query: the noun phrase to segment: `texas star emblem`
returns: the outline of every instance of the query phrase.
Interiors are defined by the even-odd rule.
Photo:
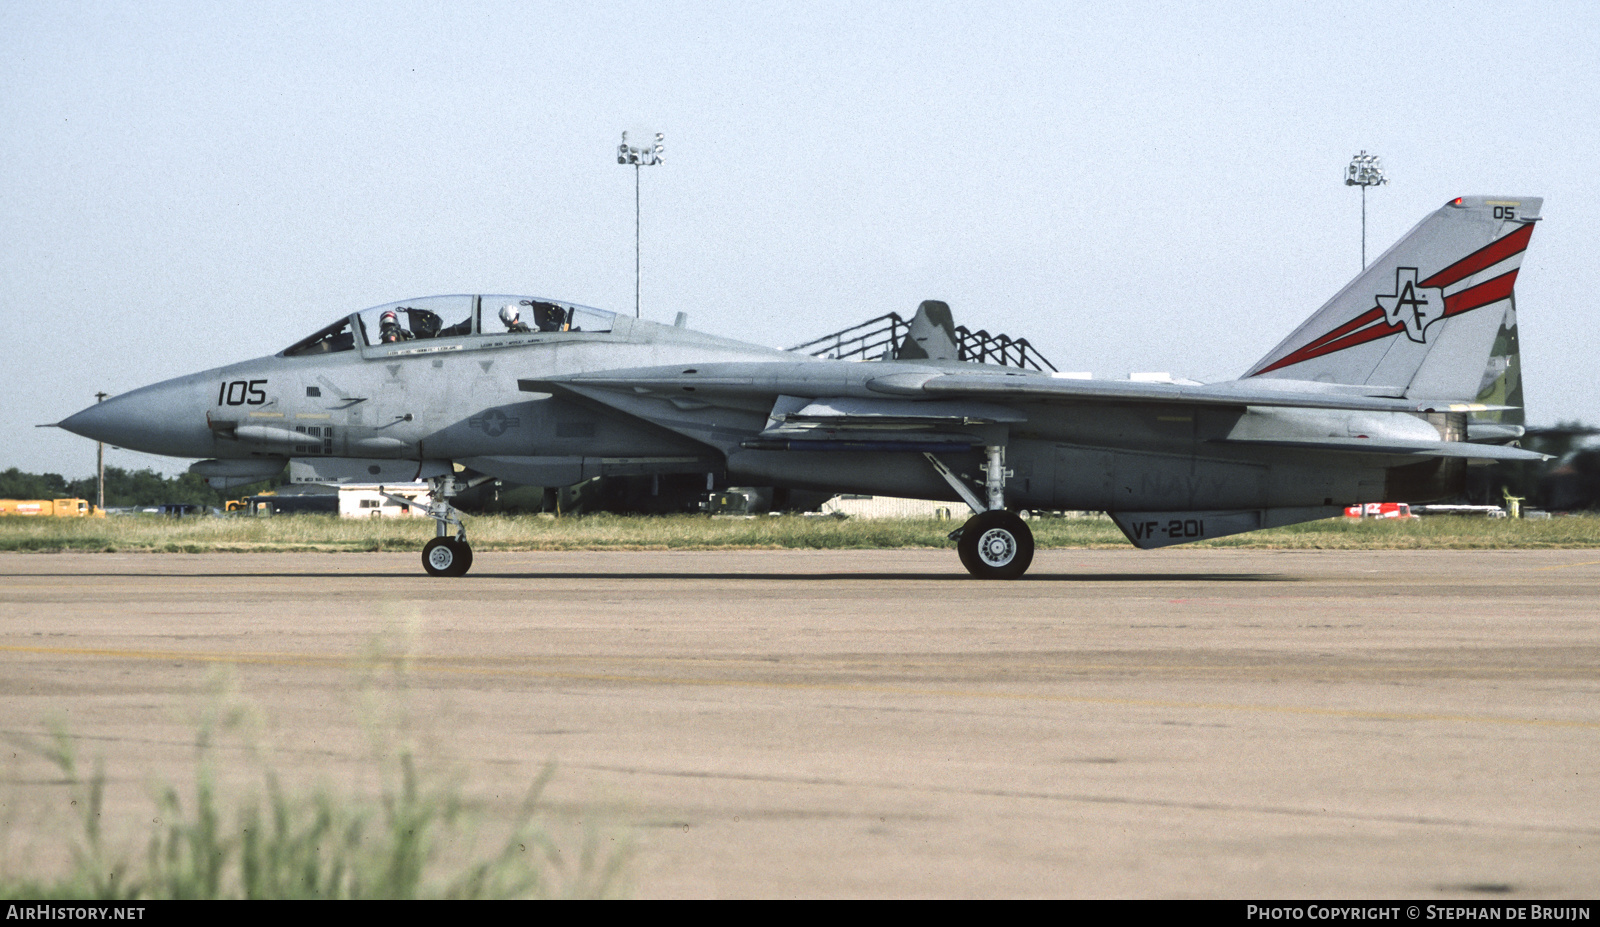
[[[1386,321],[1392,326],[1403,326],[1408,338],[1417,343],[1425,343],[1425,333],[1429,325],[1444,316],[1445,310],[1444,294],[1442,288],[1417,286],[1418,269],[1414,267],[1398,267],[1396,271],[1396,280],[1394,294],[1376,296],[1377,307],[1383,310]]]

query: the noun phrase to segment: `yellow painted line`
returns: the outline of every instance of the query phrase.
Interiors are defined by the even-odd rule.
[[[804,691],[844,692],[938,698],[967,698],[1048,703],[1298,715],[1372,720],[1474,723],[1600,730],[1600,722],[1587,721],[1308,707],[1081,696],[832,683],[812,683],[765,680],[713,679],[529,670],[520,668],[500,669],[447,663],[436,657],[400,657],[375,661],[386,664],[399,664],[412,671],[462,675],[480,675],[572,681]],[[26,653],[60,656],[87,656],[137,660],[182,660],[211,663],[359,668],[376,662],[359,658],[265,653],[247,654],[39,647],[0,645],[0,652]]]
[[[1553,570],[1574,567],[1595,565],[1600,564],[1599,560],[1574,563],[1562,564],[1552,566],[1533,568],[1533,571]]]
[[[285,417],[284,413],[278,412],[251,412],[247,414],[252,418],[282,419]]]

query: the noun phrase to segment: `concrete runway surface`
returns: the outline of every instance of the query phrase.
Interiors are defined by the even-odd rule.
[[[85,758],[103,757],[110,777],[108,821],[148,817],[152,781],[192,782],[195,724],[222,672],[265,721],[252,742],[271,746],[273,766],[291,781],[375,790],[371,746],[413,738],[497,819],[550,760],[557,769],[546,796],[565,819],[600,818],[635,844],[627,883],[632,896],[1592,897],[1600,893],[1600,551],[1356,552],[1352,551],[1042,551],[1022,582],[969,581],[950,551],[479,553],[473,574],[454,581],[423,576],[417,554],[0,554],[0,725],[10,737],[3,777],[9,864],[56,855],[66,791],[47,766],[13,744],[63,719]],[[371,653],[411,654],[404,679],[371,686]],[[225,780],[245,784],[260,765],[242,746],[218,752]]]

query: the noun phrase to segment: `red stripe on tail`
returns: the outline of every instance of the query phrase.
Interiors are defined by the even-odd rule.
[[[1513,270],[1445,298],[1444,317],[1458,315],[1510,297],[1518,271]]]
[[[1469,276],[1526,250],[1534,226],[1529,223],[1460,260],[1420,282],[1421,286],[1445,288]]]
[[[1384,315],[1381,309],[1373,309],[1340,327],[1312,341],[1276,362],[1252,374],[1258,375],[1347,349],[1405,331],[1404,325],[1381,324]],[[1445,298],[1445,309],[1442,318],[1459,315],[1508,298],[1512,295],[1517,272],[1513,270]],[[1503,257],[1482,266],[1491,266]],[[1464,276],[1477,270],[1469,270]]]

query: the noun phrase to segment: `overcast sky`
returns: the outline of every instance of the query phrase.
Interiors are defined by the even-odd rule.
[[[1469,194],[1540,195],[1547,200],[1517,285],[1529,423],[1600,419],[1600,337],[1591,295],[1600,285],[1600,5],[1589,3],[1290,4],[848,3],[65,3],[0,0],[0,356],[6,376],[0,468],[91,474],[95,445],[55,429],[39,429],[110,393],[278,350],[346,312],[394,300],[440,293],[528,293],[632,312],[634,172],[614,162],[621,130],[666,132],[666,163],[643,174],[643,314],[781,348],[932,297],[951,303],[959,323],[1031,339],[1058,368],[1112,376],[1163,370],[1204,380],[1237,377],[1359,270],[1360,191],[1341,185],[1344,166],[1362,148],[1381,155],[1393,182],[1368,194],[1368,254],[1376,255],[1447,198]],[[111,450],[108,464],[180,472],[187,462]]]

